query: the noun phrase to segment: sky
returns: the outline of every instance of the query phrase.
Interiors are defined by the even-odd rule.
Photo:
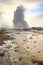
[[[20,4],[21,5],[25,8],[24,14],[24,18],[27,23],[30,27],[43,27],[43,0],[0,0],[0,27],[9,27],[9,28],[13,27],[13,21],[12,23],[14,16],[14,10],[15,12],[17,8]]]

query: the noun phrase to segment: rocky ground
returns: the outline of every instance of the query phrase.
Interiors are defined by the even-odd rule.
[[[32,59],[43,60],[43,33],[30,31],[20,31],[10,30],[6,30],[4,31],[0,30],[0,65],[37,65],[37,63],[32,63]],[[3,43],[4,43],[4,44],[3,45]]]

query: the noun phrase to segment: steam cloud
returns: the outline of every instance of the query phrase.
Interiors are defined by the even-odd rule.
[[[13,24],[14,22],[14,27],[18,29],[18,28],[23,29],[24,28],[28,28],[29,27],[27,23],[24,19],[24,11],[25,11],[24,7],[20,5],[20,7],[19,5],[14,13],[14,17]]]

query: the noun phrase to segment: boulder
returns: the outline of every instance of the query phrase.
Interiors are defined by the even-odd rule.
[[[43,65],[43,60],[33,59],[32,60],[33,63],[38,63],[39,65]]]

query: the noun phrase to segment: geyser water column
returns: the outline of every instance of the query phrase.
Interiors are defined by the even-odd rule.
[[[27,23],[24,19],[24,11],[25,11],[24,7],[20,5],[20,7],[19,5],[14,13],[14,18],[13,23],[15,28],[18,29],[28,28],[29,27]]]

